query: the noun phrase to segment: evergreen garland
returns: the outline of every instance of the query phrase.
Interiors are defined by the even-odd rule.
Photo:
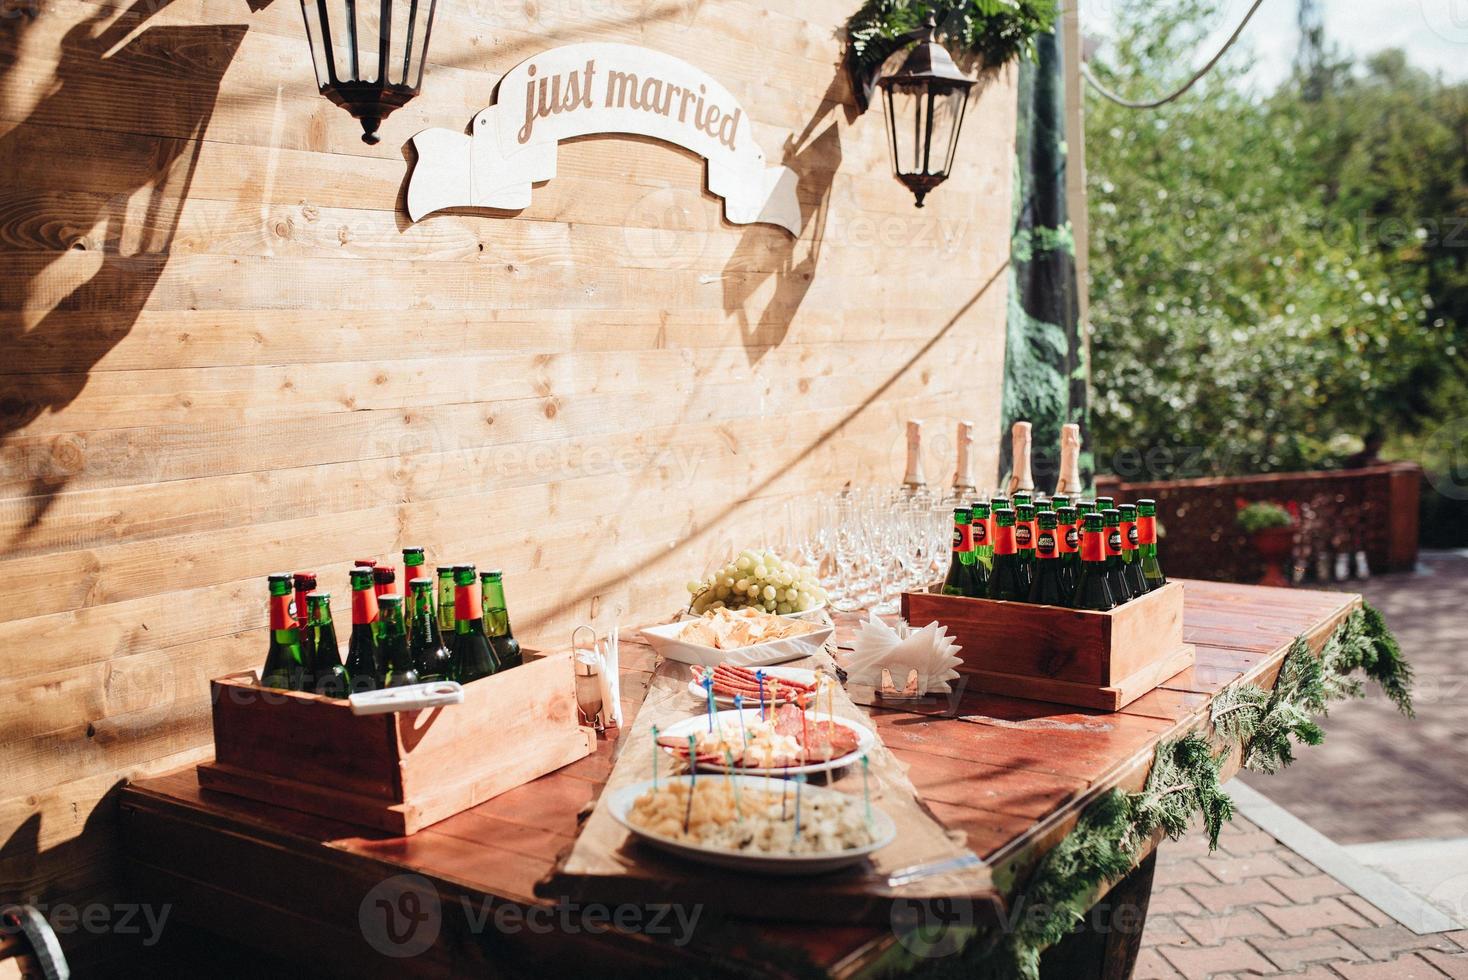
[[[1014,927],[999,938],[971,944],[959,961],[937,971],[950,975],[954,967],[967,977],[1038,979],[1042,951],[1066,937],[1084,918],[1098,889],[1130,872],[1138,855],[1157,831],[1175,840],[1185,833],[1194,815],[1200,814],[1213,849],[1223,824],[1232,817],[1233,805],[1218,783],[1222,761],[1237,746],[1247,767],[1273,773],[1293,760],[1291,740],[1318,745],[1324,733],[1312,718],[1325,712],[1329,702],[1363,694],[1357,671],[1376,681],[1405,715],[1411,716],[1410,670],[1378,611],[1367,605],[1351,614],[1334,632],[1316,658],[1303,638],[1297,639],[1285,657],[1273,692],[1238,683],[1219,693],[1211,712],[1214,731],[1226,741],[1225,749],[1216,755],[1208,738],[1199,731],[1159,745],[1143,790],[1132,795],[1115,788],[1082,812],[1074,829],[1039,861],[1015,905]]]
[[[961,51],[981,59],[985,68],[997,68],[1020,56],[1034,58],[1036,35],[1052,29],[1056,14],[1056,0],[866,0],[846,24],[850,43],[847,53],[848,65],[861,74],[873,72],[893,53],[907,45],[906,36],[922,26],[930,13],[936,19],[941,34],[952,40]]]

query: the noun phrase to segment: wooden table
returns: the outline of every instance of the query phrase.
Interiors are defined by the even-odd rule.
[[[610,769],[613,743],[603,742],[595,755],[406,838],[391,838],[273,806],[201,791],[193,768],[134,783],[122,795],[129,872],[141,900],[174,902],[174,917],[284,956],[358,975],[542,972],[598,956],[610,967],[740,967],[790,975],[804,966],[839,975],[878,971],[905,958],[892,929],[700,918],[689,942],[674,942],[684,932],[664,916],[662,935],[605,929],[595,909],[576,914],[535,897],[534,889],[576,835],[579,814],[594,800]],[[1206,726],[1208,705],[1222,687],[1239,680],[1271,687],[1289,645],[1302,634],[1317,648],[1360,600],[1355,595],[1189,581],[1186,595],[1184,639],[1197,645],[1197,664],[1117,713],[1104,713],[978,693],[910,710],[871,710],[877,731],[903,763],[926,805],[990,864],[1000,909],[1039,857],[1065,835],[1090,801],[1113,788],[1140,789],[1158,741]],[[631,720],[656,662],[649,648],[623,641],[623,712]],[[1056,951],[1100,975],[1102,961],[1125,964],[1136,946],[1114,936]],[[408,936],[410,919],[438,927],[432,945],[408,958],[389,958],[379,948],[402,950],[383,930]],[[1117,887],[1143,908],[1151,885],[1149,856]],[[838,639],[851,636],[853,617],[838,622]],[[1225,762],[1225,777],[1238,768],[1235,757]]]

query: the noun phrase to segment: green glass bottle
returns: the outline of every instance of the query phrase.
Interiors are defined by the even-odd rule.
[[[1035,545],[1036,534],[1035,511],[1033,504],[1017,502],[1014,506],[1015,516],[1015,535],[1016,549],[1025,583],[1025,597],[1029,595],[1029,589],[1033,582],[1036,570]]]
[[[1136,597],[1144,594],[1150,589],[1141,571],[1141,560],[1138,548],[1138,534],[1136,526],[1137,508],[1135,504],[1123,503],[1117,509],[1120,515],[1119,528],[1123,577],[1132,596]]]
[[[1109,583],[1107,574],[1104,520],[1101,515],[1093,513],[1085,516],[1081,542],[1081,570],[1077,581],[1073,605],[1078,609],[1104,611],[1114,608],[1117,604]]]
[[[1120,512],[1114,506],[1100,510],[1100,515],[1103,519],[1106,566],[1108,583],[1117,604],[1122,604],[1134,597],[1129,586],[1124,577],[1121,552]]]
[[[306,598],[309,612],[309,627],[307,631],[312,636],[312,690],[319,694],[334,698],[345,698],[351,693],[348,673],[342,662],[330,606],[330,593],[312,590]]]
[[[1029,602],[1057,606],[1070,606],[1073,596],[1072,591],[1066,585],[1064,569],[1060,556],[1058,539],[1059,535],[1057,513],[1046,509],[1037,514],[1037,531],[1035,543],[1036,570],[1029,597]]]
[[[953,510],[953,531],[950,564],[941,590],[943,595],[958,596],[971,596],[972,570],[973,557],[971,543],[971,527],[970,523],[971,511],[967,508],[960,507]]]
[[[1138,539],[1138,552],[1140,559],[1142,574],[1150,590],[1155,590],[1166,584],[1166,579],[1158,559],[1156,520],[1156,500],[1148,498],[1142,498],[1137,501],[1138,518],[1136,528]]]
[[[482,603],[476,571],[474,565],[459,565],[454,567],[455,587],[455,630],[452,651],[454,655],[456,679],[461,683],[468,683],[497,672],[502,668],[484,630]]]
[[[513,668],[523,663],[520,646],[514,637],[508,616],[501,570],[480,572],[483,619],[490,642],[503,669]]]
[[[385,688],[406,686],[418,683],[419,678],[412,661],[403,614],[403,597],[395,593],[385,593],[377,597],[382,625],[381,658],[384,665],[384,673],[380,680],[381,686]]]
[[[443,641],[433,606],[434,580],[420,576],[410,580],[412,614],[408,627],[410,656],[420,682],[454,680],[454,657]]]
[[[1012,506],[1018,516],[1018,510],[1021,505],[1033,505],[1034,501],[1034,494],[1030,491],[1018,490],[1012,494]]]
[[[428,574],[425,565],[425,550],[421,547],[411,546],[402,548],[403,565],[403,590],[405,606],[405,621],[409,624],[410,630],[414,615],[413,605],[415,601],[411,584],[413,579]]]
[[[303,689],[306,667],[303,655],[300,627],[290,613],[293,576],[287,572],[268,575],[270,635],[267,659],[261,673],[261,684],[266,687],[295,690]]]
[[[992,528],[992,519],[990,507],[987,502],[975,502],[970,509],[970,543],[975,559],[975,572],[976,596],[983,596],[987,594],[987,586],[993,559]]]
[[[1024,602],[1028,598],[1030,582],[1025,578],[1017,551],[1015,539],[1016,517],[1014,510],[1007,507],[993,512],[995,523],[994,547],[995,553],[986,596],[990,599]]]
[[[382,666],[379,650],[379,610],[371,567],[359,566],[352,569],[349,575],[352,593],[352,630],[349,638],[347,659],[345,664],[351,691],[355,693],[378,689]]]
[[[310,592],[317,588],[316,572],[306,571],[298,571],[292,575],[294,596],[291,612],[300,632],[304,672],[299,689],[309,691],[314,690],[314,671],[315,657],[313,645],[314,637],[310,626],[308,597]]]
[[[1067,589],[1073,596],[1080,569],[1080,533],[1076,526],[1078,518],[1075,507],[1066,505],[1056,510],[1057,522],[1057,544],[1060,556],[1062,575]]]
[[[1061,509],[1073,506],[1071,495],[1056,493],[1050,500],[1052,508],[1058,515]]]
[[[436,567],[437,589],[437,620],[440,634],[450,646],[455,624],[455,583],[453,566],[441,565]]]
[[[1097,513],[1103,513],[1107,509],[1115,508],[1115,503],[1114,498],[1107,496],[1096,496],[1094,500]]]

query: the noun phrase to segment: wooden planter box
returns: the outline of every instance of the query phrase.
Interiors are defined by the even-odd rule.
[[[594,750],[595,732],[578,724],[571,653],[565,651],[533,659],[514,669],[466,685],[464,703],[408,712],[356,716],[345,700],[259,687],[253,671],[212,680],[215,761],[199,766],[200,784],[208,788],[403,835],[407,835],[586,756]]]
[[[1159,683],[1193,664],[1196,650],[1182,639],[1183,584],[1171,581],[1162,588],[1107,612],[923,593],[904,593],[902,601],[902,617],[916,628],[938,620],[962,648],[959,672],[969,676],[980,691],[1115,711],[1156,687]]]

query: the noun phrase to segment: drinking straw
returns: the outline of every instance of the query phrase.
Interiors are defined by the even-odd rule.
[[[688,737],[689,747],[689,765],[690,775],[689,792],[685,812],[685,816],[683,828],[684,834],[688,833],[691,816],[691,810],[694,793],[696,789],[696,780],[697,772],[695,759],[696,745],[696,736],[691,733]]]
[[[809,759],[810,743],[809,739],[806,712],[807,696],[803,691],[796,695],[796,702],[801,712],[802,732],[802,759]]]
[[[735,767],[732,752],[726,746],[725,751],[727,763],[725,775],[727,784],[732,792],[738,822],[742,824],[742,809],[738,784],[732,779],[731,772]]]
[[[715,700],[712,691],[713,681],[711,675],[706,674],[702,682],[706,692],[709,733],[714,732],[715,714]]]
[[[760,716],[762,721],[765,720],[765,708],[764,685],[765,673],[761,670],[756,670],[755,676],[758,683]]]
[[[743,694],[736,694],[733,699],[735,709],[738,715],[740,724],[743,748],[747,750],[748,744],[747,734],[743,712]]]
[[[653,747],[653,791],[656,792],[658,788],[659,766],[660,747],[658,743],[659,727],[655,724],[651,726]]]
[[[783,767],[784,771],[784,778],[782,778],[782,821],[788,818],[786,809],[788,794],[789,779],[788,764]]]
[[[862,757],[863,792],[864,796],[866,822],[870,826],[872,819],[872,814],[868,782],[869,758],[865,753]]]

